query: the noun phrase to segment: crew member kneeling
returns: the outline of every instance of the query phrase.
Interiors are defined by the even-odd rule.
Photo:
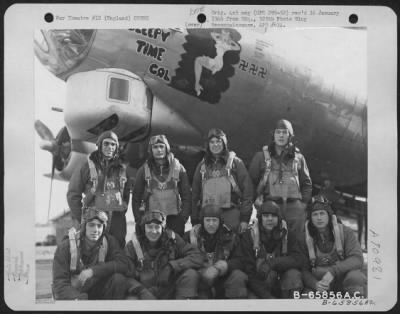
[[[131,239],[127,244],[125,250],[130,260],[129,282],[130,282],[129,294],[135,296],[140,299],[182,299],[197,298],[197,288],[198,282],[197,269],[202,266],[202,257],[200,251],[193,245],[188,244],[177,234],[171,230],[165,228],[166,223],[164,214],[160,211],[151,210],[146,212],[142,218],[140,226],[136,225],[136,232],[133,233]]]
[[[293,232],[287,230],[286,222],[282,218],[280,212],[280,207],[274,201],[265,201],[257,211],[257,221],[251,227],[242,237],[239,249],[235,251],[234,256],[229,262],[230,269],[242,269],[248,276],[248,286],[250,290],[258,298],[268,299],[271,298],[290,298],[294,297],[295,293],[299,293],[303,288],[301,277],[302,256]]]
[[[53,292],[55,300],[79,299],[100,300],[125,299],[127,288],[127,280],[124,275],[128,270],[128,266],[129,262],[123,251],[121,250],[117,241],[114,237],[106,233],[105,230],[108,218],[106,213],[92,207],[84,210],[83,217],[83,222],[79,232],[76,232],[73,227],[69,232],[69,238],[64,239],[62,243],[57,247],[54,257],[53,266]]]
[[[246,284],[247,280],[247,276],[239,270],[232,272],[228,272],[228,260],[238,243],[238,236],[223,223],[222,214],[222,209],[216,205],[207,205],[201,209],[201,224],[196,225],[189,231],[185,232],[185,239],[192,244],[197,245],[203,254],[204,261],[203,266],[199,272],[200,280],[198,290],[200,298],[247,298],[247,293]]]
[[[361,271],[363,264],[363,259],[361,247],[352,230],[338,222],[329,203],[324,197],[317,196],[311,205],[305,225],[302,248],[308,262],[303,270],[302,275],[305,287],[304,295],[311,291],[328,292],[332,291],[336,293],[341,292],[343,297],[347,292],[351,298],[353,296],[357,297],[366,296],[366,288],[367,280],[365,275]]]

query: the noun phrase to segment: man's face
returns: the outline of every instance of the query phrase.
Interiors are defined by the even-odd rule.
[[[103,224],[99,219],[96,218],[86,223],[86,232],[85,234],[87,239],[88,239],[91,241],[95,241],[99,240],[99,239],[102,234],[104,229],[104,225]]]
[[[219,154],[223,151],[224,147],[224,144],[222,139],[220,138],[214,137],[209,140],[209,146],[211,153],[215,155]]]
[[[162,143],[157,143],[152,145],[152,153],[154,158],[157,159],[162,159],[166,157],[166,145]]]
[[[116,151],[117,145],[116,141],[110,138],[107,138],[102,141],[102,153],[105,159],[110,159],[114,156]]]
[[[325,229],[327,226],[329,222],[329,216],[326,210],[317,210],[313,212],[312,211],[311,218],[312,222],[317,229]]]
[[[208,234],[215,234],[218,229],[220,223],[220,219],[216,217],[204,217],[204,228]]]
[[[289,130],[287,129],[275,129],[274,134],[274,140],[275,144],[281,147],[283,147],[287,145],[289,140]]]
[[[274,214],[270,213],[264,213],[266,214],[262,214],[262,225],[266,230],[271,231],[275,227],[278,225],[278,216]]]
[[[161,236],[162,232],[162,225],[157,223],[148,223],[150,224],[145,224],[145,235],[147,239],[151,242],[157,242]]]

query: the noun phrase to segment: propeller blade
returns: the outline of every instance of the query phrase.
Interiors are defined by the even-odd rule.
[[[44,140],[40,142],[39,145],[41,149],[48,151],[53,154],[56,154],[58,150],[58,146],[56,142],[54,141],[46,141]]]
[[[35,120],[34,125],[36,131],[41,138],[41,139],[49,141],[54,141],[55,139],[55,138],[51,131],[44,123],[39,120]]]
[[[48,151],[53,154],[53,155],[58,153],[59,148],[55,138],[51,131],[44,123],[37,119],[34,123],[34,127],[36,131],[42,140],[39,145],[41,149]]]
[[[50,182],[49,200],[48,206],[48,210],[47,221],[49,221],[50,215],[51,206],[52,194],[52,189],[54,177],[55,171],[55,160],[56,156],[54,155],[53,154],[52,163],[51,175]]]

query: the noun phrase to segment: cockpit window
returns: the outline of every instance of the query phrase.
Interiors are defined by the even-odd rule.
[[[95,30],[85,29],[81,29],[69,30],[61,29],[59,30],[41,30],[40,33],[36,31],[34,38],[34,52],[38,59],[53,73],[57,75],[67,72],[78,64],[81,60],[85,58],[90,48],[95,35]]]
[[[130,101],[129,100],[129,81],[124,79],[114,78],[110,78],[109,93],[109,99],[114,100],[126,102]]]

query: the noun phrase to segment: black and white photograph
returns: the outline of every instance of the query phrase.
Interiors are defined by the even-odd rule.
[[[397,301],[395,294],[383,295],[383,291],[395,290],[397,274],[396,173],[396,72],[394,43],[390,44],[397,20],[387,8],[381,8],[383,26],[376,26],[368,8],[323,6],[177,6],[176,19],[154,22],[170,6],[124,5],[100,9],[65,5],[66,11],[34,5],[29,32],[14,32],[24,44],[22,54],[15,39],[5,53],[6,84],[5,113],[5,286],[9,288],[8,305],[15,310],[25,307],[17,302],[20,289],[29,295],[31,307],[50,310],[122,309],[129,310],[246,310],[369,310],[390,309]],[[19,63],[12,55],[27,55],[28,77],[17,87]],[[14,205],[24,193],[17,183],[25,177],[29,188],[21,208]],[[19,138],[29,134],[21,146],[8,146],[12,139]],[[29,232],[7,231],[7,226],[26,226]],[[24,6],[7,13],[28,12]],[[4,36],[12,26],[8,21]]]

